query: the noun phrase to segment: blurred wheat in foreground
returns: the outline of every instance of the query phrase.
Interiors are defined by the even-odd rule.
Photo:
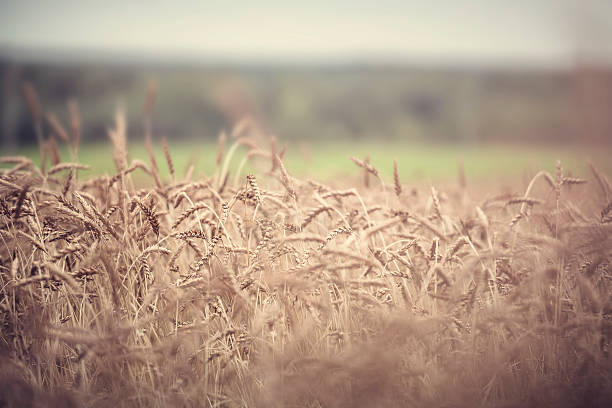
[[[607,178],[593,167],[592,180],[569,179],[559,163],[556,174],[538,173],[524,191],[477,202],[470,199],[463,180],[456,189],[417,190],[401,184],[396,162],[393,183],[386,185],[370,162],[352,158],[365,174],[352,186],[332,186],[292,177],[275,145],[265,150],[242,123],[221,144],[214,176],[191,181],[192,169],[184,177],[172,163],[171,148],[165,141],[163,149],[172,174],[171,182],[162,178],[156,162],[129,161],[124,123],[120,115],[110,134],[117,171],[113,176],[80,180],[77,133],[64,139],[71,144],[71,162],[60,162],[55,142],[43,146],[53,166],[39,168],[26,157],[5,157],[0,180],[0,406],[160,406],[249,407],[475,407],[609,406],[612,399],[612,363],[609,354],[612,279],[609,264],[612,251],[612,192]],[[229,174],[231,160],[242,156],[241,166],[254,157],[268,161],[259,174]],[[150,189],[133,180],[134,174],[150,176]],[[149,135],[146,148],[154,149]]]

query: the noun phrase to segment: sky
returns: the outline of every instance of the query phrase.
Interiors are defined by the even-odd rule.
[[[331,61],[355,58],[374,60],[489,64],[566,65],[579,57],[612,60],[612,2],[591,0],[461,0],[397,1],[393,0],[311,1],[184,1],[46,0],[1,0],[0,5],[0,48],[15,50],[49,50],[144,54],[170,59],[188,56],[250,61]]]

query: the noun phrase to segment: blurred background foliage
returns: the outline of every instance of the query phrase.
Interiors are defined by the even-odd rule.
[[[17,63],[6,60],[0,63],[0,110],[2,114],[2,148],[6,151],[35,142],[33,126],[22,95],[21,81],[31,81],[37,89],[43,111],[55,113],[65,124],[68,116],[66,102],[73,97],[79,101],[82,117],[84,142],[104,139],[116,109],[125,109],[129,122],[130,133],[141,134],[140,119],[148,83],[153,80],[158,88],[154,113],[154,133],[157,138],[165,137],[169,140],[214,140],[222,129],[230,129],[240,118],[251,117],[263,129],[285,141],[333,141],[360,140],[456,143],[471,144],[492,143],[543,144],[547,143],[609,145],[612,140],[612,71],[594,68],[554,69],[447,68],[399,65],[377,66],[345,64],[322,66],[279,65],[274,66],[252,65],[225,66],[150,64],[52,64]]]

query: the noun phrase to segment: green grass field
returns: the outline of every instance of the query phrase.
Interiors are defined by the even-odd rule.
[[[465,146],[414,144],[387,142],[343,141],[311,144],[305,143],[290,145],[284,157],[285,165],[291,174],[301,177],[310,177],[330,181],[343,177],[359,176],[361,172],[349,158],[354,156],[362,159],[367,156],[386,180],[392,179],[393,159],[397,159],[401,177],[407,182],[419,183],[453,181],[457,178],[459,163],[463,162],[467,182],[483,183],[489,180],[516,180],[524,175],[528,176],[539,170],[553,171],[557,160],[561,161],[566,170],[576,176],[585,176],[588,172],[588,160],[592,161],[599,169],[607,174],[612,174],[612,163],[609,159],[609,149],[583,149],[545,146],[529,148],[518,146],[487,146],[483,147]],[[210,175],[214,172],[217,153],[217,143],[180,141],[175,143],[169,142],[170,151],[178,174],[183,174],[191,163],[195,164],[196,174]],[[109,174],[115,174],[110,143],[89,143],[81,147],[78,161],[91,166],[91,170],[81,172],[82,176]],[[128,146],[129,160],[138,159],[148,163],[148,155],[142,143],[133,143]],[[243,168],[243,173],[254,170],[264,171],[269,164],[263,158],[253,158]],[[169,172],[163,154],[161,144],[156,144],[155,151],[162,175],[168,176]],[[240,147],[232,158],[230,167],[235,171],[245,156],[246,148]],[[16,152],[31,158],[39,164],[38,148],[30,147]],[[70,160],[67,150],[61,149],[62,160]],[[269,148],[263,144],[262,149]]]

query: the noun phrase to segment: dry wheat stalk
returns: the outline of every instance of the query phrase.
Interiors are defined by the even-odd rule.
[[[217,150],[216,163],[219,167],[222,163],[225,150],[225,145],[227,140],[227,136],[225,132],[223,130],[219,135],[218,139]]]
[[[278,155],[275,155],[273,160],[275,164],[273,171],[277,167],[280,169],[281,175],[280,179],[282,184],[285,188],[291,197],[295,200],[297,200],[297,194],[294,188],[289,175],[281,159]]]
[[[90,170],[91,168],[90,166],[77,163],[59,163],[50,168],[47,174],[50,175],[66,170]]]
[[[46,116],[47,122],[51,128],[54,134],[60,138],[63,142],[67,143],[69,142],[69,138],[68,134],[65,129],[60,122],[56,115],[52,113],[48,113]]]
[[[438,197],[437,190],[432,185],[431,190],[431,194],[433,206],[434,215],[439,219],[442,219],[441,208],[440,202]]]
[[[377,169],[372,166],[369,162],[365,162],[356,158],[357,157],[350,157],[350,158],[355,164],[363,169],[368,173],[370,173],[376,177],[380,179],[379,173]]]
[[[75,99],[68,101],[68,110],[70,122],[71,138],[73,147],[76,153],[79,147],[81,135],[81,124],[78,104]]]
[[[394,185],[394,189],[395,193],[398,198],[401,196],[402,190],[398,167],[397,160],[394,159],[394,169],[393,173]]]
[[[50,157],[50,159],[52,166],[55,166],[60,165],[61,161],[61,157],[60,152],[54,137],[50,135],[45,144],[45,146],[46,150]]]
[[[169,148],[167,142],[165,138],[163,138],[162,141],[162,147],[168,168],[170,172],[172,178],[174,181],[175,174],[175,170],[173,162],[171,156]]]
[[[253,192],[255,196],[255,199],[258,204],[260,204],[262,200],[261,192],[257,183],[256,177],[252,174],[250,174],[246,176],[247,183]]]
[[[307,212],[304,219],[301,224],[300,228],[303,229],[307,226],[320,214],[324,212],[329,212],[333,210],[333,208],[329,206],[321,204],[321,205],[312,209]]]
[[[172,229],[175,230],[182,222],[188,218],[193,214],[198,211],[205,209],[209,209],[209,205],[207,203],[203,202],[198,202],[200,203],[195,203],[193,206],[186,210],[181,214],[176,219],[172,226]]]
[[[148,207],[140,201],[136,202],[140,208],[145,215],[152,229],[157,236],[159,236],[160,228],[159,221],[157,220],[157,216],[154,209],[154,205],[150,207]]]

